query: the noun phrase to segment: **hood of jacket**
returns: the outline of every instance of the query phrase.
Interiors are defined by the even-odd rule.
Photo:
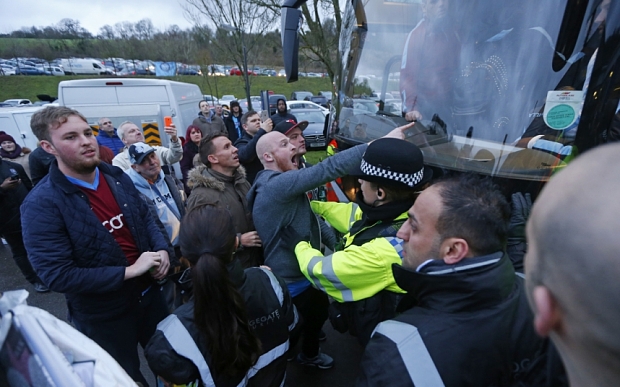
[[[132,168],[130,168],[124,172],[129,175],[135,186],[140,190],[145,190],[152,191],[149,182],[142,176]],[[160,188],[161,184],[165,184],[163,171],[160,171],[159,178],[154,184]]]
[[[187,182],[188,188],[193,189],[199,187],[203,187],[217,190],[223,192],[225,189],[225,183],[212,173],[211,170],[205,165],[201,163],[188,172]],[[235,184],[241,180],[246,178],[246,172],[243,166],[240,165],[233,176]]]
[[[198,114],[198,118],[201,120],[199,121],[211,123],[212,119],[215,114],[215,112],[211,110],[208,117],[205,117],[201,110]]]

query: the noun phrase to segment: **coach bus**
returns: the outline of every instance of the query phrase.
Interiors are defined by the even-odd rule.
[[[342,149],[382,136],[393,128],[415,120],[415,126],[406,132],[408,139],[421,147],[427,164],[438,170],[471,171],[495,177],[509,191],[522,190],[536,194],[551,175],[565,166],[573,158],[593,147],[620,138],[619,106],[620,92],[620,1],[608,0],[382,0],[347,0],[343,13],[338,56],[339,68],[334,80],[334,99],[326,130]],[[297,80],[298,31],[303,27],[300,8],[304,0],[286,0],[282,6],[282,40],[288,82]],[[344,188],[350,194],[354,190],[350,181]]]

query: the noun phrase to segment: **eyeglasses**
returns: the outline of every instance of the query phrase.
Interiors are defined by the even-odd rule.
[[[102,126],[103,125],[111,124],[111,121],[105,121],[107,122],[102,122]]]

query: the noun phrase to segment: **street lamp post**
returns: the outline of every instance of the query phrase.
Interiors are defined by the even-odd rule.
[[[252,107],[250,93],[250,87],[248,70],[247,59],[247,51],[245,43],[244,35],[244,31],[240,28],[239,29],[241,40],[243,60],[243,74],[244,78],[245,86],[246,97],[248,105],[248,111],[252,110]],[[220,27],[227,31],[236,32],[237,28],[227,24],[225,24]]]

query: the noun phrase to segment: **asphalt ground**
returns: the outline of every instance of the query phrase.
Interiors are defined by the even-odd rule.
[[[287,387],[308,387],[312,386],[339,387],[353,386],[359,372],[359,364],[362,354],[362,350],[356,339],[347,334],[341,334],[333,330],[330,323],[326,322],[324,329],[327,335],[327,340],[321,343],[322,351],[334,358],[335,364],[333,368],[328,370],[321,370],[317,368],[300,365],[294,361],[289,363],[287,371]],[[63,295],[53,292],[41,294],[34,291],[33,287],[24,279],[13,259],[9,247],[0,243],[0,292],[11,290],[25,289],[30,293],[28,304],[45,310],[65,321],[67,316],[66,302]],[[142,366],[142,371],[152,387],[155,387],[155,380],[140,350],[140,354]]]

